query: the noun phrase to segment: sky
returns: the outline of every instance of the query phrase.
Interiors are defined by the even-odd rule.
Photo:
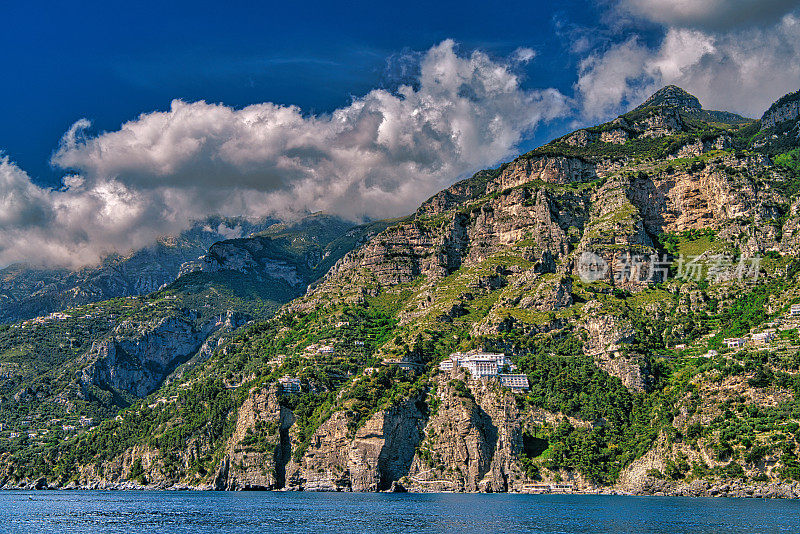
[[[756,118],[777,98],[800,87],[800,0],[579,0],[568,2],[440,2],[428,4],[363,2],[162,2],[14,2],[3,8],[0,148],[0,266],[21,262],[39,265],[77,267],[94,263],[110,252],[124,252],[147,245],[160,236],[177,233],[207,215],[292,218],[320,210],[358,221],[409,214],[429,195],[480,169],[496,165],[578,127],[606,121],[635,106],[663,85],[674,83],[696,95],[707,109],[725,109]]]

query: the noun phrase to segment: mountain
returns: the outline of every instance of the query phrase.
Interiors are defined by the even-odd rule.
[[[113,254],[105,258],[99,266],[89,267],[74,271],[66,269],[45,269],[22,265],[13,265],[0,270],[0,323],[10,323],[45,315],[67,308],[114,298],[148,294],[175,280],[183,263],[195,259],[202,254],[215,242],[232,233],[245,235],[262,230],[277,221],[269,220],[252,223],[245,219],[212,217],[195,225],[177,236],[164,237],[153,245],[126,255]]]
[[[797,120],[800,115],[800,91],[786,95],[771,105],[762,117],[759,123],[759,131],[755,134],[752,142],[753,146],[757,147],[760,151],[774,155],[778,155],[786,152],[797,146],[800,141],[800,127]]]
[[[754,121],[728,111],[720,111],[704,110],[700,102],[695,96],[676,86],[670,85],[659,90],[633,111],[640,111],[646,108],[659,107],[665,107],[676,109],[681,113],[696,119],[711,123],[716,123],[732,125],[739,125],[753,122]]]
[[[233,489],[377,490],[526,492],[565,483],[577,491],[649,494],[797,497],[800,478],[800,321],[792,312],[800,297],[800,176],[796,144],[777,154],[757,144],[760,121],[732,125],[696,115],[697,101],[672,88],[643,106],[605,124],[573,132],[493,169],[481,172],[431,197],[411,216],[387,225],[341,256],[322,279],[267,320],[253,321],[215,343],[214,352],[93,429],[63,438],[37,436],[0,439],[0,479],[5,487],[123,487]],[[510,390],[497,378],[474,379],[464,368],[439,368],[452,353],[469,351],[504,352],[530,384],[527,391]],[[242,280],[257,280],[277,244],[256,239],[236,246],[242,253],[212,252],[185,276],[215,275],[218,265],[246,266]]]
[[[0,418],[7,430],[20,431],[36,421],[57,419],[68,428],[84,420],[101,421],[151,393],[166,381],[175,380],[188,369],[198,365],[211,355],[215,347],[245,322],[269,317],[283,304],[298,296],[349,250],[391,225],[393,221],[380,221],[359,225],[321,213],[290,223],[271,223],[252,237],[215,242],[200,258],[184,263],[176,280],[145,296],[132,296],[73,306],[61,311],[0,327]],[[180,258],[180,253],[172,252],[171,261]],[[147,252],[136,253],[140,260]]]

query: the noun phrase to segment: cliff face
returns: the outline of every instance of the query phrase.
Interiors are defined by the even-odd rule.
[[[224,450],[223,457],[213,479],[213,488],[217,490],[233,490],[278,489],[284,487],[286,476],[286,467],[291,451],[287,430],[294,424],[294,416],[290,410],[280,405],[277,395],[277,391],[275,387],[271,389],[259,389],[252,391],[239,409],[236,416],[236,427]]]
[[[761,119],[761,125],[762,129],[772,128],[781,123],[797,119],[800,115],[800,93],[796,92],[785,96],[770,107],[764,114]]]
[[[201,272],[212,273],[227,270],[243,273],[256,277],[282,279],[291,285],[296,286],[302,282],[301,274],[296,267],[279,256],[271,245],[273,240],[268,237],[255,237],[255,238],[226,241],[216,243],[210,247],[208,253],[195,260],[182,265],[179,276],[183,276],[193,272]]]
[[[519,158],[507,166],[496,179],[490,181],[487,187],[487,193],[514,187],[536,180],[554,184],[562,184],[578,182],[588,182],[598,178],[598,170],[596,165],[588,163],[578,158],[556,157],[538,157],[534,158]]]
[[[133,325],[123,324],[118,327],[112,337],[103,341],[95,342],[83,359],[89,363],[80,370],[79,384],[84,385],[90,384],[104,388],[112,388],[118,391],[129,393],[137,397],[143,397],[155,390],[174,368],[198,351],[211,332],[220,326],[213,322],[197,325],[195,316],[191,314],[183,317],[168,317],[149,324]]]
[[[293,489],[336,491],[379,491],[391,488],[392,484],[408,473],[426,418],[427,407],[420,397],[408,399],[387,410],[379,411],[366,421],[364,425],[353,433],[349,428],[350,420],[345,412],[334,413],[313,435],[307,450],[298,461],[292,461],[287,467],[286,487]]]
[[[360,249],[349,254],[330,271],[327,278],[356,275],[365,283],[365,275],[381,287],[407,283],[421,275],[441,279],[467,263],[479,260],[522,241],[534,240],[534,254],[543,262],[556,262],[574,250],[600,253],[612,266],[628,254],[655,254],[652,237],[663,232],[679,232],[692,229],[729,227],[732,221],[751,218],[768,223],[755,228],[762,233],[741,245],[751,253],[778,248],[780,233],[772,231],[781,215],[777,207],[781,196],[756,185],[756,178],[772,172],[769,159],[761,155],[739,156],[724,152],[694,164],[659,162],[634,165],[621,172],[619,162],[590,163],[577,158],[555,157],[521,158],[506,166],[486,183],[487,201],[462,204],[468,208],[454,209],[445,199],[431,200],[418,212],[414,221],[391,228]],[[711,142],[683,145],[681,152],[693,147],[702,155],[726,145],[723,137]],[[606,181],[599,186],[561,188],[551,187],[591,182],[599,179]]]
[[[502,391],[496,383],[473,382],[465,389],[464,374],[456,372],[451,375],[440,375],[436,381],[435,406],[424,430],[424,437],[408,473],[400,482],[415,491],[468,491],[503,492],[513,490],[519,491],[527,480],[519,463],[519,456],[523,451],[521,415],[511,394]]]

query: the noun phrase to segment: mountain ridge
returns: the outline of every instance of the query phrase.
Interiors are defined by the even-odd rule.
[[[641,494],[798,496],[800,420],[797,321],[787,316],[793,304],[800,304],[800,190],[792,157],[774,158],[750,125],[734,127],[701,121],[668,106],[647,106],[602,126],[576,131],[492,170],[483,171],[431,197],[410,217],[394,222],[345,254],[303,296],[285,305],[272,320],[252,322],[220,342],[209,358],[95,429],[47,449],[52,462],[32,463],[10,444],[3,450],[5,487],[52,485],[56,487],[190,487],[204,489],[285,489],[369,491],[406,488],[416,491],[528,491],[535,485],[567,484],[579,492],[621,491]],[[529,392],[508,391],[495,378],[476,380],[463,370],[441,371],[437,365],[455,351],[504,351],[530,380]],[[727,347],[723,340],[758,332],[780,322],[765,353],[752,341],[743,351]],[[678,277],[680,254],[701,258],[701,279]],[[587,279],[580,273],[585,254],[610,268]],[[761,259],[754,276],[738,277],[736,260]],[[301,391],[291,394],[278,379],[296,377]],[[659,260],[668,262],[659,278],[649,277]],[[636,270],[624,270],[633,257],[640,263]]]

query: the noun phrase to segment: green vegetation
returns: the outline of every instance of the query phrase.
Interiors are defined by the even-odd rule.
[[[707,275],[716,254],[735,260],[782,228],[793,197],[800,191],[800,153],[793,147],[774,156],[774,168],[739,164],[759,157],[760,126],[722,112],[700,112],[681,115],[683,130],[672,135],[635,138],[621,144],[594,142],[585,147],[569,146],[564,137],[521,157],[568,156],[591,162],[615,160],[616,169],[601,180],[588,172],[583,182],[563,184],[535,180],[486,195],[487,184],[507,167],[480,172],[435,199],[415,216],[356,227],[322,214],[297,225],[276,225],[259,235],[259,262],[282,257],[307,281],[315,280],[348,250],[393,224],[393,229],[377,238],[362,265],[332,274],[304,298],[305,285],[237,273],[192,273],[145,299],[120,299],[72,310],[57,321],[0,327],[0,416],[19,436],[0,435],[0,456],[12,481],[44,475],[60,481],[76,480],[80,466],[101,470],[134,446],[156,458],[165,475],[176,480],[209,481],[218,469],[242,407],[249,396],[269,395],[271,407],[292,410],[291,436],[274,421],[256,420],[236,447],[236,453],[278,456],[288,438],[294,460],[301,464],[327,422],[351,440],[378,411],[413,406],[428,421],[446,406],[465,411],[472,424],[487,417],[483,394],[497,394],[498,387],[479,392],[469,380],[438,375],[437,364],[454,351],[481,350],[509,353],[531,388],[502,399],[523,414],[521,465],[531,479],[557,480],[567,470],[603,485],[617,482],[623,470],[657,444],[664,453],[663,467],[648,474],[666,480],[752,477],[756,467],[777,461],[780,478],[800,480],[800,339],[797,328],[781,330],[769,350],[729,350],[721,346],[725,337],[744,336],[785,313],[790,304],[799,302],[800,263],[776,245],[763,258],[759,280],[689,280],[672,277],[648,288],[601,281],[586,284],[572,274],[574,257],[589,245],[606,252],[704,256],[701,275]],[[107,386],[79,383],[80,359],[91,343],[130,326],[191,312],[199,325],[229,309],[235,309],[253,321],[221,340],[209,359],[189,364],[143,401]],[[676,174],[699,183],[711,176],[737,187],[746,182],[760,197],[776,195],[764,228],[753,229],[755,216],[742,217],[724,226],[657,234],[661,221],[638,206],[660,195]],[[646,107],[623,116],[628,124],[611,123],[588,129],[593,134],[619,128],[637,136],[645,119],[673,120],[674,116],[654,117],[663,110]],[[726,148],[691,157],[664,159],[688,143],[714,140],[724,133]],[[416,449],[420,460],[433,469],[441,459],[429,426]],[[131,464],[128,477],[145,484],[149,475],[140,459]],[[285,375],[299,379],[301,392],[278,389],[277,380]],[[95,429],[69,428],[87,414],[100,423]],[[461,239],[461,224],[477,225],[469,239]]]
[[[783,171],[783,179],[779,182],[772,182],[780,192],[782,194],[789,198],[794,198],[800,191],[800,148],[796,148],[792,150],[775,156],[774,161],[775,165]]]

